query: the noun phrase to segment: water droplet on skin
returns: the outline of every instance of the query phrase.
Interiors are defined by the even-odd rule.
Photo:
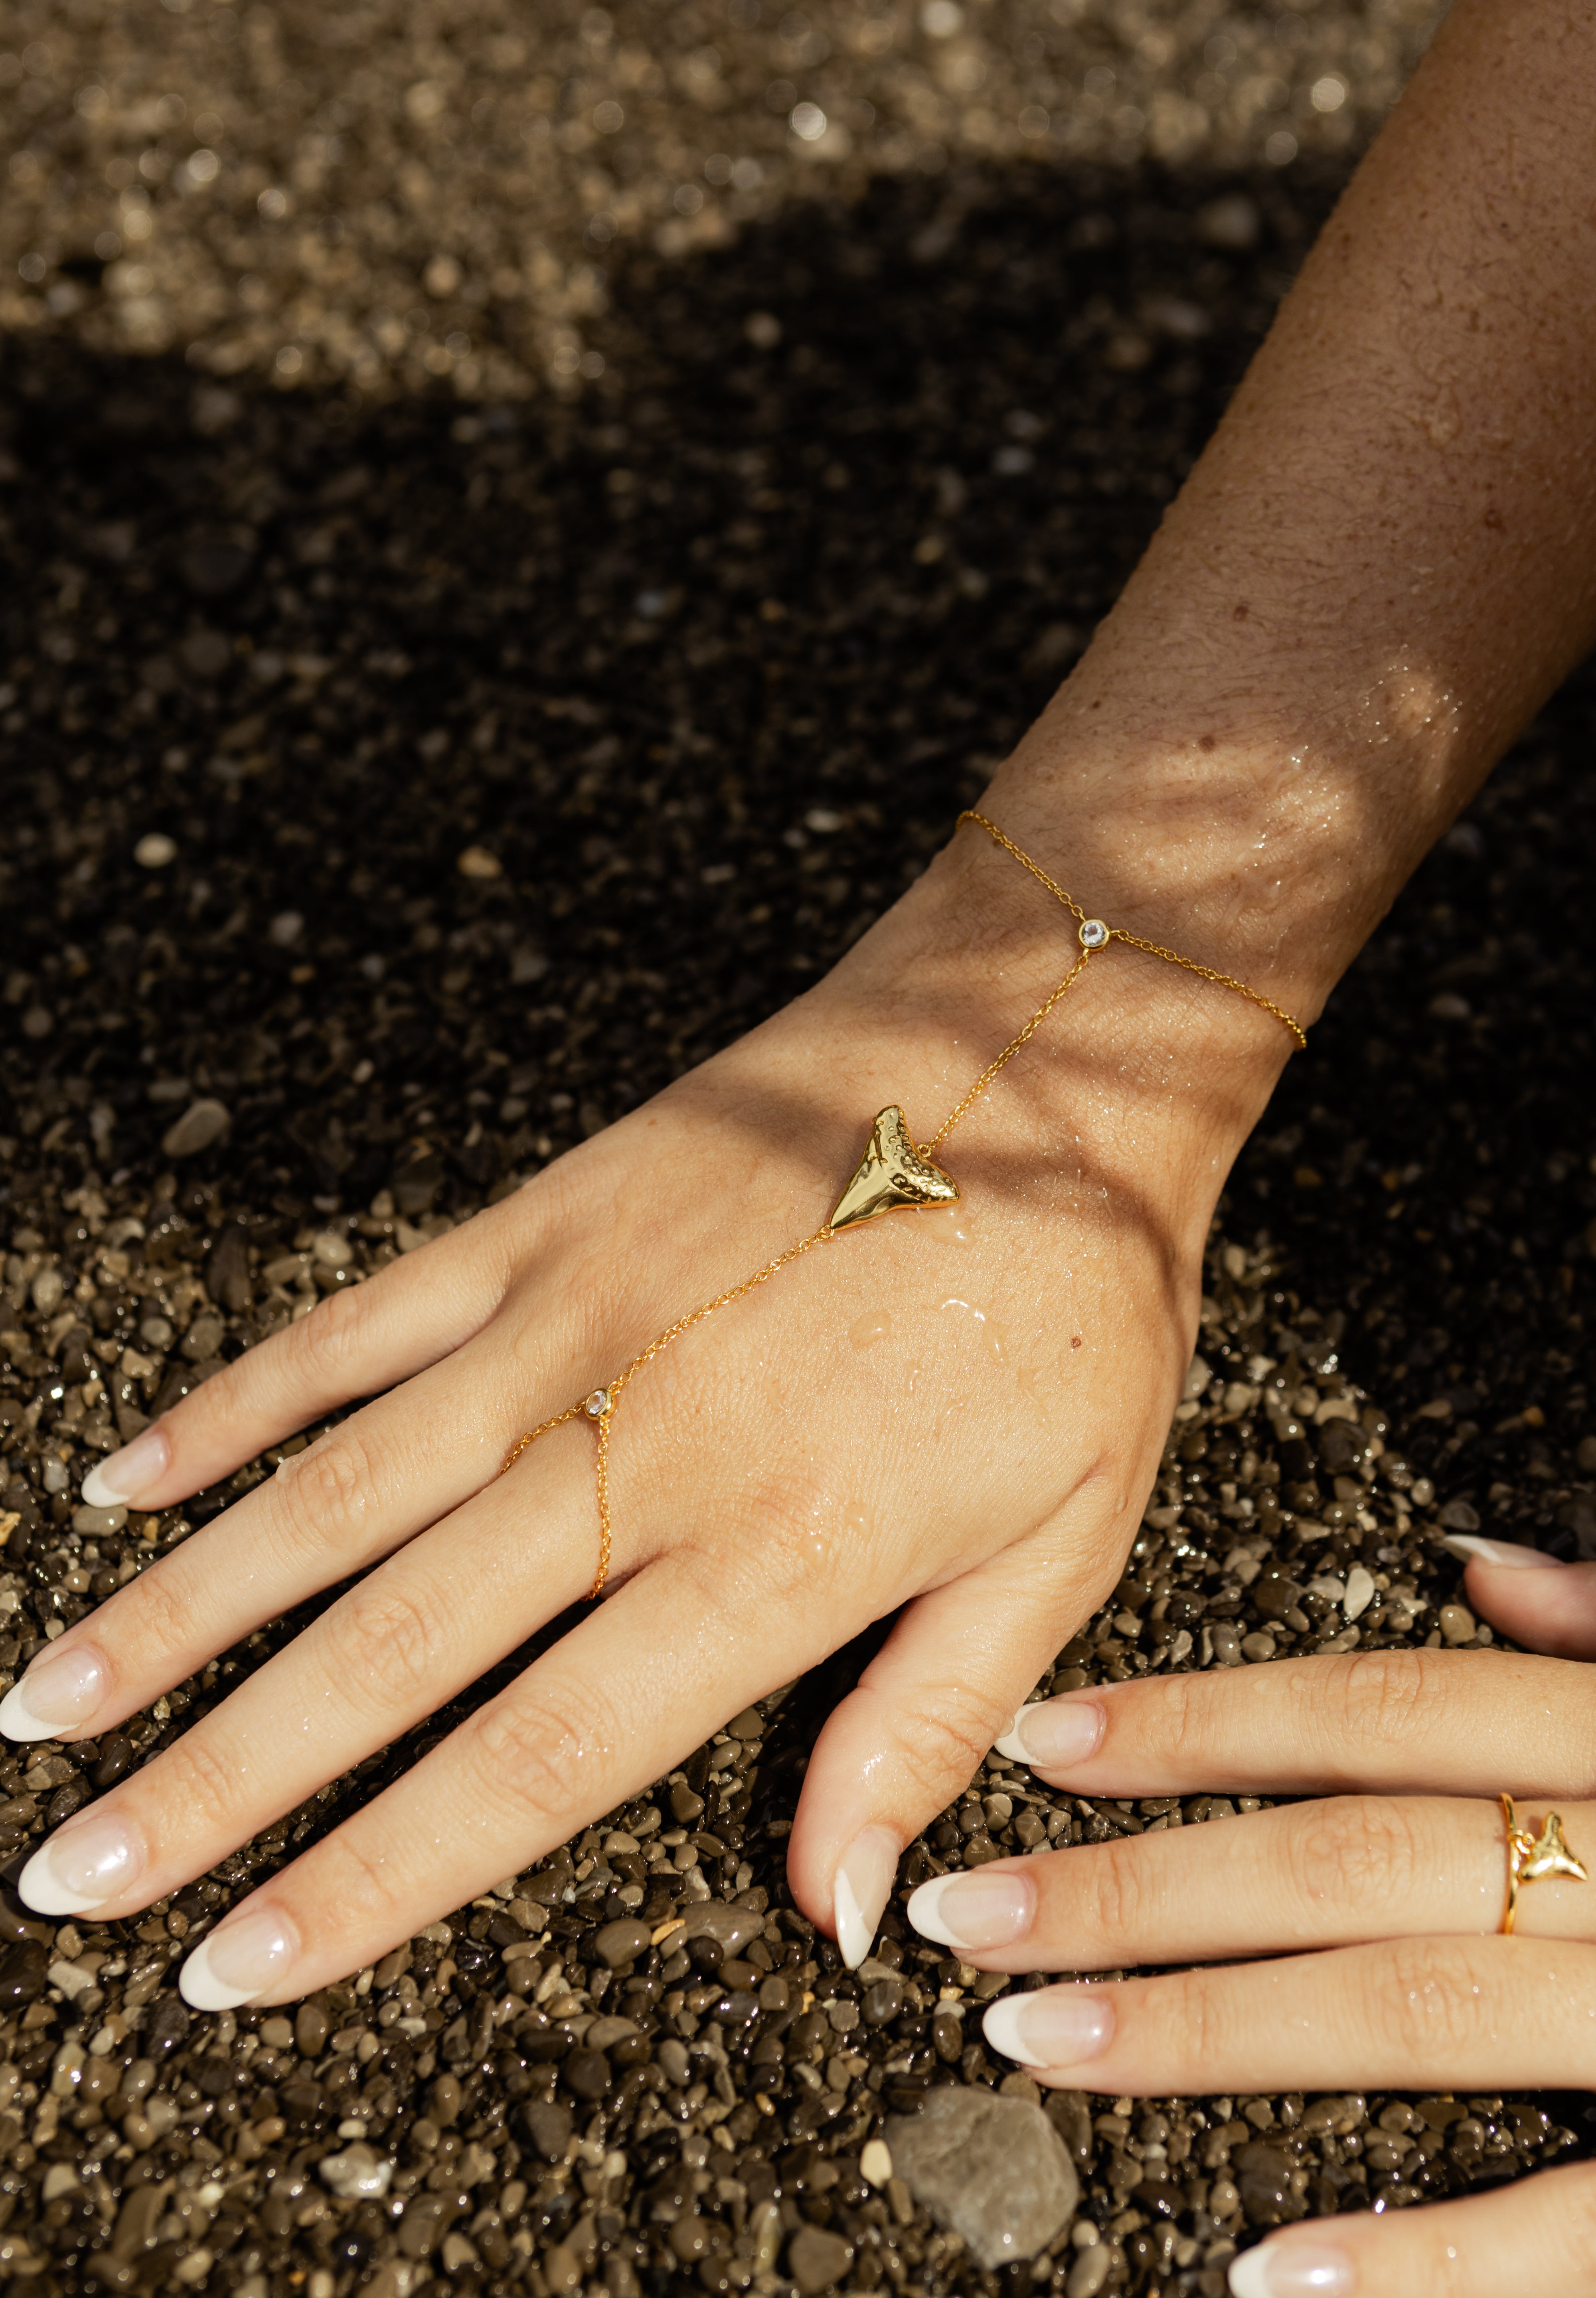
[[[922,1226],[933,1240],[947,1244],[965,1248],[971,1242],[973,1222],[972,1214],[962,1203],[928,1210],[918,1216]]]
[[[868,1511],[858,1500],[848,1499],[835,1504],[826,1496],[815,1500],[809,1510],[810,1521],[805,1529],[805,1540],[817,1567],[825,1561],[828,1550],[845,1557],[859,1552],[872,1538],[873,1529]]]
[[[892,1330],[891,1313],[884,1309],[864,1313],[849,1328],[848,1337],[855,1349],[863,1351],[879,1341],[890,1337]]]
[[[986,1311],[958,1297],[951,1297],[940,1303],[941,1309],[963,1310],[980,1328],[981,1337],[995,1361],[1001,1363],[1006,1360],[1007,1331],[1005,1327],[992,1322]]]

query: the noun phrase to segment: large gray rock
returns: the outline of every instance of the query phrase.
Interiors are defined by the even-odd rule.
[[[1041,2108],[1021,2098],[996,2095],[981,2087],[949,2086],[930,2090],[918,2113],[889,2120],[885,2134],[896,2172],[904,2178],[914,2198],[939,2223],[957,2232],[986,2270],[1036,2257],[1069,2222],[1079,2199],[1079,2177],[1056,2131]]]

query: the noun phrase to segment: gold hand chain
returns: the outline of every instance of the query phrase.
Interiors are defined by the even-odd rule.
[[[610,1425],[621,1393],[647,1365],[682,1334],[757,1287],[799,1258],[848,1229],[895,1210],[922,1210],[958,1201],[959,1186],[930,1157],[1010,1060],[1025,1046],[1079,980],[1092,955],[1115,939],[1244,996],[1281,1022],[1302,1047],[1307,1040],[1302,1027],[1278,1005],[1232,977],[1088,916],[1072,897],[986,816],[968,809],[955,823],[974,822],[1022,864],[1075,919],[1079,951],[1067,974],[1017,1034],[982,1072],[926,1144],[915,1145],[900,1105],[890,1104],[877,1115],[865,1154],[827,1219],[814,1233],[735,1285],[666,1327],[617,1376],[520,1438],[503,1462],[502,1475],[543,1434],[583,1416],[594,1422],[597,1436],[596,1476],[601,1543],[591,1600],[600,1596],[608,1579],[613,1546],[608,1467]]]

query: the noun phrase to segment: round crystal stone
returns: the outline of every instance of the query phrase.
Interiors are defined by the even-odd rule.
[[[591,1393],[584,1401],[583,1409],[587,1416],[595,1419],[601,1419],[612,1410],[613,1401],[610,1391],[606,1388],[600,1388]]]
[[[1083,947],[1088,950],[1096,950],[1104,946],[1110,936],[1110,930],[1102,920],[1091,919],[1083,922],[1079,930],[1079,938]]]

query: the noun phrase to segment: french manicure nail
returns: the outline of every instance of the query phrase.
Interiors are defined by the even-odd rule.
[[[146,1864],[142,1844],[128,1823],[117,1814],[92,1812],[62,1826],[31,1856],[18,1880],[17,1890],[24,1904],[36,1914],[55,1917],[89,1912],[125,1891]]]
[[[224,2011],[254,1999],[287,1970],[297,1954],[297,1942],[285,1919],[273,1910],[263,1908],[244,1913],[227,1922],[188,1956],[179,1974],[179,1990],[189,2005],[202,2011]]]
[[[1106,1989],[1078,1987],[1003,1996],[990,2005],[981,2022],[987,2040],[999,2052],[1023,2065],[1037,2067],[1069,2066],[1100,2056],[1112,2038],[1116,2022],[1112,1998]]]
[[[59,1731],[83,1724],[90,1718],[104,1697],[108,1674],[103,1661],[90,1645],[73,1644],[64,1649],[50,1648],[38,1657],[0,1703],[0,1732],[13,1740],[30,1741],[54,1737]]]
[[[896,1876],[899,1850],[896,1837],[884,1828],[873,1827],[864,1831],[849,1847],[839,1864],[834,1881],[833,1911],[836,1941],[848,1969],[856,1969],[869,1954]]]
[[[1228,2266],[1228,2286],[1233,2298],[1352,2298],[1359,2276],[1349,2254],[1316,2241],[1288,2238],[1269,2241],[1236,2257]]]
[[[158,1425],[141,1433],[131,1443],[104,1458],[84,1479],[80,1494],[85,1504],[98,1508],[118,1507],[136,1500],[143,1492],[155,1484],[170,1466],[171,1454],[170,1442],[163,1428]]]
[[[1082,1763],[1096,1753],[1103,1739],[1106,1720],[1104,1709],[1096,1702],[1068,1697],[1034,1703],[1020,1709],[1007,1732],[995,1743],[997,1753],[1043,1769],[1060,1769]]]
[[[979,1950],[1007,1946],[1023,1938],[1030,1929],[1036,1905],[1036,1886],[1029,1875],[1017,1872],[994,1873],[983,1869],[930,1880],[918,1888],[906,1905],[908,1920],[923,1937],[952,1947]]]
[[[1467,1561],[1478,1561],[1494,1567],[1524,1570],[1563,1567],[1561,1559],[1532,1547],[1461,1533],[1451,1533],[1444,1536],[1442,1544],[1451,1554]]]

